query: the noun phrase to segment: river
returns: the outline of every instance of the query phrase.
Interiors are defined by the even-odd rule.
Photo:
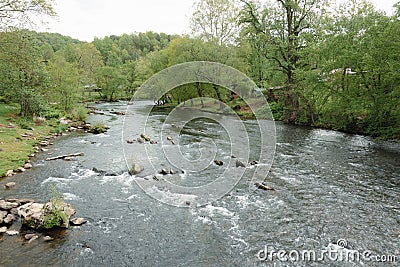
[[[134,154],[135,148],[150,147],[149,154],[152,159],[164,160],[156,148],[161,145],[135,144],[128,146],[121,136],[125,116],[113,115],[109,110],[126,111],[126,103],[121,102],[112,104],[100,104],[96,107],[104,111],[104,115],[91,115],[89,122],[101,120],[110,128],[107,133],[98,135],[74,133],[58,138],[48,152],[40,153],[32,162],[34,168],[24,173],[0,181],[0,194],[1,198],[14,197],[32,198],[41,201],[47,201],[50,197],[51,185],[55,185],[64,195],[67,202],[76,208],[79,216],[87,219],[88,223],[80,227],[75,227],[61,233],[51,242],[45,242],[40,239],[28,244],[20,237],[0,236],[0,266],[255,266],[343,266],[372,265],[365,257],[353,263],[330,258],[318,259],[323,252],[330,249],[362,254],[368,252],[373,256],[386,255],[397,255],[400,262],[400,147],[397,143],[376,141],[368,137],[318,129],[276,123],[276,155],[265,183],[276,191],[249,190],[249,179],[246,175],[224,197],[198,207],[192,195],[171,193],[167,190],[158,190],[158,197],[183,201],[188,207],[177,207],[163,203],[146,194],[136,181],[140,180],[147,189],[163,183],[153,180],[154,169],[144,163],[145,172],[136,176],[130,176],[127,171],[124,154],[129,154],[128,162],[132,160],[141,160],[142,154]],[[209,142],[203,140],[215,140],[209,148],[217,147],[216,155],[226,163],[230,158],[229,145],[226,141],[227,135],[214,121],[198,119],[195,123],[186,124],[183,130],[182,145],[183,153],[194,159],[203,157],[195,147],[201,145],[207,150]],[[189,170],[174,177],[165,178],[183,186],[200,186],[206,184],[225,168],[214,165],[192,177]],[[133,118],[139,121],[148,120],[150,127],[158,128],[167,118],[165,112],[156,112],[147,117],[140,108],[131,107]],[[291,253],[292,261],[280,261],[276,258],[259,261],[266,247],[270,250],[284,250]],[[47,153],[58,154],[85,152],[85,156],[69,161],[46,161]],[[316,251],[317,259],[296,261],[294,251],[306,251]],[[14,180],[18,185],[12,190],[3,190],[3,184]],[[254,128],[254,121],[244,121],[247,130]],[[338,240],[347,244],[345,249],[337,245]],[[253,132],[249,130],[249,141],[253,143]],[[248,159],[255,159],[255,153],[252,149]],[[140,132],[132,132],[132,138],[136,138]],[[96,174],[93,167],[105,172]],[[234,144],[238,150],[242,150],[241,144]],[[164,161],[159,168],[168,167]],[[135,121],[131,121],[131,126],[135,128]]]

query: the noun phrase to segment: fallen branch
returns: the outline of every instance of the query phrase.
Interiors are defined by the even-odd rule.
[[[57,156],[57,157],[46,158],[46,161],[49,161],[61,159],[70,158],[75,157],[82,156],[85,154],[82,152],[80,153],[78,153],[66,155]]]

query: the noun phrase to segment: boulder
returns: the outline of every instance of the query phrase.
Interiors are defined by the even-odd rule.
[[[3,186],[7,189],[9,189],[15,186],[17,184],[14,182],[10,182],[8,183]]]
[[[13,230],[10,230],[6,231],[7,234],[11,236],[17,235],[20,233],[17,231]]]
[[[0,223],[2,223],[4,218],[7,216],[8,212],[6,211],[4,211],[0,210]]]
[[[6,228],[8,227],[3,226],[5,227],[0,227],[0,235],[2,233],[6,233],[8,229]]]
[[[144,139],[144,140],[148,142],[151,141],[151,138],[147,135],[143,133],[143,134],[140,135],[140,137]]]
[[[151,144],[153,145],[159,143],[157,141],[153,140],[151,140],[150,143]]]
[[[134,144],[135,142],[135,140],[127,140],[127,143],[130,144]]]
[[[214,160],[214,163],[219,166],[222,166],[223,164],[223,162],[219,160]]]
[[[173,175],[176,173],[175,170],[171,169],[170,170],[170,174]]]
[[[169,141],[174,145],[175,145],[175,143],[172,137],[168,136],[167,139]]]
[[[45,242],[53,241],[55,239],[49,236],[44,236],[43,239]]]
[[[259,162],[257,161],[253,161],[249,163],[254,166],[255,165],[259,164]]]
[[[3,219],[3,223],[4,223],[9,225],[13,223],[16,219],[15,215],[11,214],[9,214]]]
[[[10,176],[14,175],[14,171],[12,170],[8,170],[5,175],[7,177],[12,177]]]
[[[63,202],[57,207],[53,207],[53,202],[49,202],[45,204],[37,203],[28,203],[18,208],[18,214],[22,219],[23,224],[35,229],[48,229],[53,227],[57,227],[68,228],[70,219],[76,212],[71,205]]]
[[[255,183],[255,186],[259,189],[265,190],[268,191],[273,191],[276,190],[268,186],[261,183]]]
[[[145,143],[145,140],[144,139],[139,137],[138,139],[137,137],[137,142],[140,143]]]
[[[169,173],[166,169],[162,169],[160,173],[160,174],[165,175],[169,174]]]
[[[50,142],[49,144],[49,141],[41,141],[40,140],[39,145],[44,146],[49,146]]]
[[[79,226],[84,224],[88,221],[83,218],[76,218],[71,220],[71,224],[75,226]]]
[[[135,162],[129,171],[130,176],[131,175],[135,175],[140,173],[145,169],[142,166],[136,163]]]
[[[24,172],[27,170],[25,168],[21,167],[20,167],[16,169],[16,172]]]
[[[4,200],[0,200],[0,209],[5,210],[12,210],[10,209],[15,208],[19,206],[19,204],[14,202],[8,202]]]
[[[246,165],[242,162],[240,160],[236,160],[236,167],[246,167]]]
[[[31,163],[26,163],[24,166],[25,169],[31,169],[33,167]]]

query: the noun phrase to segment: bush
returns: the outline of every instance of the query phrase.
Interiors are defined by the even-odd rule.
[[[61,226],[63,222],[67,222],[68,220],[62,208],[64,201],[64,197],[57,191],[56,191],[55,187],[52,187],[51,208],[51,210],[45,215],[43,223],[43,227],[46,229],[50,229],[52,228]]]
[[[75,107],[71,112],[72,113],[67,114],[66,117],[68,119],[70,119],[74,121],[80,121],[84,122],[88,116],[88,111],[85,107],[80,105],[80,106]]]
[[[98,134],[106,132],[106,125],[105,127],[104,123],[100,122],[96,122],[90,126],[89,131],[90,132],[94,134]]]

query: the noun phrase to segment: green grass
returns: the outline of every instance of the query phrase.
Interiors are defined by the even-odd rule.
[[[54,132],[59,124],[56,119],[51,119],[39,124],[34,122],[31,120],[17,116],[19,110],[17,105],[0,104],[0,177],[3,177],[8,170],[15,170],[22,165],[29,159],[28,155],[34,152],[33,146],[39,141],[44,139],[44,137]],[[32,135],[28,137],[23,137],[20,135],[26,133],[32,133]],[[11,124],[15,125],[15,128],[7,128]]]

